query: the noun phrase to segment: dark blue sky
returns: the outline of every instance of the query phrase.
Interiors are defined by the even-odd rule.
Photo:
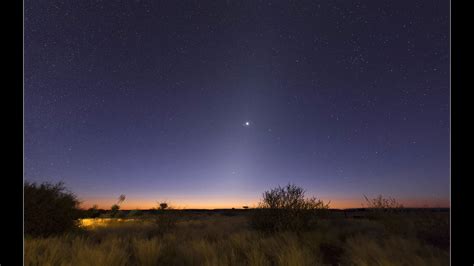
[[[381,194],[412,202],[428,202],[435,205],[449,200],[449,109],[449,1],[116,1],[39,1],[25,0],[25,179],[38,182],[63,180],[87,205],[99,203],[107,207],[121,194],[126,194],[129,207],[149,207],[159,200],[168,200],[180,207],[237,207],[254,204],[264,190],[291,182],[301,185],[311,194],[332,200],[334,206],[359,206],[364,194],[372,196]]]

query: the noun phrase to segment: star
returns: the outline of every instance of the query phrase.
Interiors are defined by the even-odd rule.
[[[249,127],[250,126],[250,122],[249,121],[245,121],[247,122],[243,122],[245,123],[243,124],[245,127]]]

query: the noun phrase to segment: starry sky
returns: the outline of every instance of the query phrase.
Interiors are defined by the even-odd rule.
[[[410,206],[449,206],[450,164],[450,50],[449,1],[308,1],[236,1],[167,1],[80,1],[24,0],[24,179],[31,181],[61,181],[80,198],[84,207],[95,204],[108,209],[121,193],[128,195],[122,208],[149,208],[164,200],[178,208],[225,208],[256,204],[264,190],[291,182],[306,188],[307,194],[330,200],[333,208],[360,207],[364,196],[382,195],[393,197]]]

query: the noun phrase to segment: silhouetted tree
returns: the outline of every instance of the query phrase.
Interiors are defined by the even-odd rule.
[[[90,208],[88,210],[87,209],[86,216],[90,218],[95,218],[100,216],[100,213],[98,209],[98,205],[94,204],[96,205],[94,205]]]
[[[121,194],[118,199],[117,205],[121,204],[126,198],[127,197],[123,194]]]
[[[120,210],[120,206],[118,204],[114,204],[113,206],[112,204],[111,210],[112,212],[116,212]]]
[[[329,203],[325,203],[321,200],[314,197],[306,198],[304,189],[293,184],[289,184],[284,187],[278,187],[270,190],[263,193],[263,199],[259,204],[258,208],[254,210],[252,217],[252,223],[255,228],[263,230],[272,231],[288,230],[295,231],[308,229],[315,221],[314,219],[316,214],[322,210],[325,210],[329,208]]]
[[[161,210],[164,210],[168,208],[168,204],[165,202],[159,204]]]
[[[120,210],[120,206],[118,204],[114,204],[111,206],[111,210],[110,217],[114,217],[118,216],[118,214]]]
[[[56,184],[46,182],[39,185],[35,183],[25,182],[24,187],[24,230],[26,235],[39,236],[47,236],[67,232],[75,229],[78,225],[77,219],[80,215],[79,202],[74,194],[65,188],[64,183],[60,182]]]
[[[123,194],[121,194],[118,199],[117,203],[111,206],[111,217],[121,217],[122,215],[120,211],[120,204],[125,200],[126,196]]]

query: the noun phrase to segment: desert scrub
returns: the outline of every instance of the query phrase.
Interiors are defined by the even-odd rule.
[[[270,190],[263,193],[263,198],[256,209],[252,210],[251,216],[251,225],[258,230],[274,232],[275,231],[301,231],[308,230],[314,226],[317,221],[317,217],[326,211],[329,207],[329,203],[325,203],[321,200],[314,197],[308,198],[305,197],[305,192],[302,188],[291,184],[284,187],[278,187]]]
[[[81,213],[76,195],[66,189],[62,181],[56,184],[46,183],[40,184],[25,182],[24,187],[24,225],[25,235],[38,236],[45,236],[56,235],[76,230],[78,227],[78,219]]]
[[[176,228],[161,234],[151,234],[156,226],[152,220],[141,219],[125,222],[115,219],[107,221],[107,226],[91,227],[82,234],[73,234],[41,238],[26,237],[25,242],[25,265],[339,265],[412,265],[449,265],[449,251],[439,249],[413,234],[408,236],[402,236],[387,230],[379,220],[334,218],[321,220],[318,226],[306,231],[279,231],[270,233],[254,229],[248,226],[246,216],[234,217],[215,215],[205,219],[198,215],[181,220],[176,224]],[[438,226],[427,226],[433,235]]]
[[[368,209],[368,218],[374,219],[385,218],[389,218],[400,213],[404,209],[403,205],[398,202],[395,198],[387,197],[380,195],[374,198],[368,198],[365,194],[364,196],[366,202],[366,206]]]

